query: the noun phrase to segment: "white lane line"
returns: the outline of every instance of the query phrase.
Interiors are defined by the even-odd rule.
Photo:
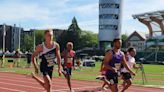
[[[84,87],[72,88],[75,90],[79,90],[91,88],[96,88],[101,86],[90,86],[88,87]],[[52,90],[52,92],[57,92],[66,91],[70,89],[60,89],[58,90]],[[45,90],[44,92],[46,92]]]
[[[26,85],[22,85],[13,83],[10,83],[0,82],[2,84],[12,85],[25,87],[31,88],[42,89],[43,91],[43,88],[31,86]]]
[[[15,79],[16,80],[22,79],[22,80],[29,80],[29,81],[33,81],[34,79],[31,77],[28,78],[28,77],[20,77],[18,78],[18,77],[0,76],[0,78],[8,78],[8,79]],[[58,79],[58,78],[57,79],[53,79],[53,81],[52,80],[53,84],[55,83],[55,84],[65,84],[65,83],[68,83],[66,82],[66,79]],[[87,83],[85,83],[85,81],[72,80],[72,83],[74,83],[81,86],[85,86],[85,85],[88,85],[88,81],[86,81]],[[94,86],[97,86],[99,84],[97,83],[97,85],[94,85]],[[94,81],[93,83],[95,83]],[[40,78],[40,77],[39,77]],[[30,78],[30,79],[29,78]],[[41,78],[42,79],[42,78]],[[64,83],[63,82],[64,82]],[[92,83],[92,82],[91,82]],[[101,84],[100,84],[101,85]],[[93,86],[93,85],[92,86]]]
[[[27,83],[31,84],[36,85],[40,85],[37,81],[33,82],[22,81],[15,79],[8,79],[2,78],[0,77],[0,81],[3,82],[1,80],[5,80],[15,82]],[[58,82],[58,83],[56,81],[55,85],[54,82],[52,86],[55,87],[66,88],[60,85],[65,84],[68,85],[66,83],[62,83]],[[56,85],[57,83],[58,85]],[[29,84],[27,84],[27,85],[28,85]],[[35,86],[35,87],[36,87],[37,86]]]
[[[161,92],[161,91],[163,92],[162,90],[159,89],[157,90],[157,89],[148,89],[146,88],[146,89],[141,87],[141,88],[133,88],[133,87],[130,87],[129,90],[135,91],[135,92],[138,91],[138,92]],[[160,91],[159,90],[160,90]]]
[[[14,79],[5,78],[1,78],[0,76],[0,80],[4,80],[16,82],[27,83],[34,84],[35,85],[39,83],[30,82],[26,81],[22,81]]]
[[[0,87],[0,89],[3,89],[11,91],[20,92],[27,92],[25,91],[14,89],[4,87]]]

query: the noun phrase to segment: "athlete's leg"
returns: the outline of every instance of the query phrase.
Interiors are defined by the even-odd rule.
[[[33,73],[32,72],[32,77],[42,86],[44,87],[44,81],[42,80]]]
[[[106,84],[105,80],[102,86],[102,88],[104,88]]]
[[[0,59],[0,67],[3,67],[3,59]]]
[[[116,83],[111,85],[110,85],[109,89],[110,88],[112,92],[118,92],[118,84]]]
[[[72,91],[71,80],[71,76],[72,68],[68,68],[64,69],[64,72],[63,73],[66,79],[67,79],[67,83],[70,90]]]
[[[51,92],[52,84],[52,83],[51,79],[49,75],[45,75],[47,76],[43,76],[44,81],[44,83],[45,81],[44,86],[47,91],[47,92]]]
[[[126,90],[130,87],[132,83],[131,79],[130,79],[126,81],[126,84],[123,88],[121,92],[125,92],[125,90]]]
[[[17,61],[17,67],[21,66],[19,65],[20,63],[20,58],[18,58]]]
[[[112,92],[118,92],[118,76],[116,74],[112,74],[108,73],[106,74],[106,78],[109,82],[108,85]],[[110,83],[110,84],[109,85],[109,83]]]
[[[50,76],[47,74],[43,76],[44,81],[42,80],[33,73],[32,74],[33,78],[43,87],[44,87],[47,92],[51,92],[51,87],[52,85]]]

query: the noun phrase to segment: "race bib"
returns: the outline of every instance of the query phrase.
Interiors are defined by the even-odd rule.
[[[54,60],[47,60],[48,64],[47,66],[49,67],[54,66],[55,62],[54,64]]]
[[[118,70],[120,70],[121,66],[121,63],[115,63],[115,68]]]

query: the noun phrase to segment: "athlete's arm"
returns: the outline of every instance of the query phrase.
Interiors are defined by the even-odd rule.
[[[105,55],[103,63],[104,63],[105,68],[111,70],[115,72],[117,72],[117,69],[110,66],[109,63],[112,59],[112,52],[110,51],[108,51]]]
[[[74,50],[73,54],[74,52],[73,61],[73,67],[75,70],[75,60],[76,54]]]
[[[62,55],[62,57],[64,60],[64,66],[63,66],[65,69],[66,65],[66,59],[65,61],[66,57],[66,51],[64,50],[61,55]]]
[[[129,71],[130,71],[131,74],[135,75],[135,74],[129,67],[126,62],[125,55],[123,55],[123,62],[122,62],[125,68]]]
[[[61,61],[60,48],[59,44],[56,43],[56,53],[58,65],[58,71],[60,77],[61,75],[61,67],[62,69]]]
[[[136,63],[134,63],[133,67],[134,69],[138,69],[142,67],[136,65]]]
[[[101,72],[103,68],[104,64],[104,62],[103,64],[104,59],[101,64],[100,71]]]
[[[37,65],[35,57],[38,56],[39,53],[42,52],[43,48],[42,45],[38,45],[36,48],[36,49],[33,54],[31,58],[32,58],[32,60],[35,70],[36,73],[38,73],[38,63]]]
[[[65,49],[61,54],[61,58],[64,58],[65,53]]]

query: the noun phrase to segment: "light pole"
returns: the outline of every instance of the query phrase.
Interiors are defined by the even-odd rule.
[[[33,51],[35,51],[35,30],[33,30]]]
[[[3,54],[5,51],[5,41],[6,31],[6,27],[4,23],[3,26]]]
[[[3,25],[3,49],[2,60],[1,67],[3,67],[5,60],[4,61],[5,57],[5,41],[6,31],[6,27],[4,23]]]
[[[21,33],[21,27],[19,27],[19,37],[18,48],[20,52],[20,41],[21,37],[20,39],[21,35],[20,37]]]

